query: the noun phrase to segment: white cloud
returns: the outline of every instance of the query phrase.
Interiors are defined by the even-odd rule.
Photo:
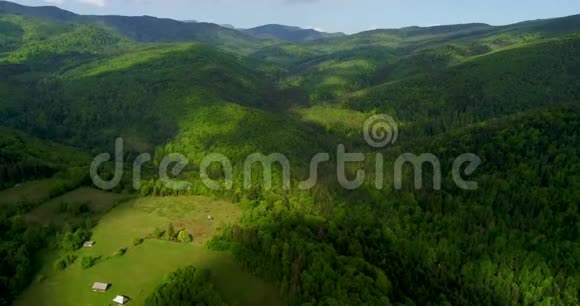
[[[98,7],[102,8],[107,6],[107,1],[109,0],[73,0],[75,1],[84,4]],[[54,5],[60,5],[64,4],[66,0],[44,0],[46,3]]]
[[[107,0],[76,0],[82,3],[94,6],[101,7],[105,7],[107,4]],[[55,0],[58,1],[63,1],[61,0]]]
[[[64,3],[64,0],[44,0],[44,2],[55,5],[60,5]]]
[[[310,29],[320,32],[325,32],[325,30],[323,28],[319,27],[312,26],[308,26],[305,28]]]

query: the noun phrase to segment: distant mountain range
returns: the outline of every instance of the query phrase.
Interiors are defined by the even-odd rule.
[[[272,24],[266,25],[244,30],[241,30],[245,33],[258,38],[267,39],[276,39],[294,42],[302,42],[336,37],[347,36],[343,33],[328,33],[322,32],[312,29],[307,29],[291,26]]]
[[[293,42],[302,42],[331,37],[345,36],[341,33],[325,33],[314,30],[280,25],[267,25],[249,29],[238,29],[228,24],[220,25],[192,20],[179,21],[171,19],[146,16],[100,16],[80,15],[52,6],[29,7],[6,1],[0,1],[0,13],[18,14],[61,22],[73,22],[98,23],[112,27],[133,39],[140,41],[158,42],[197,40],[195,41],[207,42],[215,34],[225,35],[237,40],[244,36],[248,36],[263,39],[283,40]]]
[[[194,41],[211,44],[228,50],[228,46],[235,45],[238,50],[241,45],[243,49],[250,44],[255,44],[252,40],[256,39],[236,30],[225,28],[212,23],[194,22],[184,22],[171,19],[146,16],[131,17],[127,16],[100,16],[80,15],[52,6],[30,7],[0,0],[0,13],[18,15],[66,23],[80,23],[101,25],[119,32],[130,38],[140,42],[167,42]]]
[[[114,15],[106,16],[80,15],[52,6],[43,6],[31,7],[0,0],[0,13],[22,15],[54,21],[70,23],[83,23],[104,25],[122,33],[132,39],[143,42],[164,42],[195,41],[207,43],[228,49],[228,46],[236,45],[236,49],[245,48],[251,48],[257,44],[264,46],[258,41],[279,40],[288,42],[299,43],[331,38],[352,37],[363,37],[377,33],[390,34],[402,37],[408,37],[430,35],[443,35],[452,33],[456,35],[482,33],[504,29],[523,28],[537,28],[545,30],[553,30],[558,32],[563,28],[575,29],[579,26],[580,18],[573,16],[563,18],[529,21],[507,26],[496,27],[481,23],[450,25],[427,27],[409,27],[398,29],[380,29],[349,35],[342,33],[329,33],[287,25],[270,24],[248,29],[242,29],[229,24],[217,24],[197,21],[192,19],[180,21],[167,18],[160,18],[149,16],[118,16]]]

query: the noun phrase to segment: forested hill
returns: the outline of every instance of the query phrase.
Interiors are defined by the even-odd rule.
[[[325,33],[310,29],[279,25],[266,25],[250,29],[239,30],[203,22],[184,22],[171,19],[146,16],[129,17],[125,16],[95,16],[79,15],[51,6],[29,7],[6,1],[0,1],[0,13],[26,16],[59,22],[99,24],[113,29],[132,39],[143,42],[178,42],[193,41],[211,44],[228,50],[246,54],[257,51],[261,48],[273,45],[276,40],[298,43],[306,43],[315,49],[327,51],[376,45],[387,47],[403,46],[409,43],[423,45],[426,41],[430,44],[452,40],[481,39],[491,35],[507,34],[518,36],[524,33],[540,33],[544,35],[553,35],[575,32],[580,25],[580,17],[576,16],[524,22],[506,26],[492,26],[480,23],[424,27],[410,27],[399,29],[374,30],[351,35],[345,35],[341,33]]]
[[[25,15],[32,17],[49,19],[57,21],[66,21],[71,22],[78,21],[79,15],[73,13],[53,6],[32,7],[20,5],[12,2],[4,1],[0,1],[0,13],[10,14]]]
[[[245,53],[261,45],[259,40],[235,30],[210,23],[196,23],[176,21],[172,19],[143,16],[130,17],[124,16],[95,16],[79,15],[54,7],[28,7],[5,1],[0,1],[0,13],[11,14],[33,17],[57,22],[94,24],[106,26],[132,39],[142,42],[178,42],[193,41],[206,43],[222,47],[229,50]]]
[[[151,153],[152,161],[143,170],[143,183],[135,190],[128,171],[114,191],[138,197],[209,196],[234,202],[243,217],[233,226],[223,226],[207,247],[232,253],[248,271],[271,283],[289,305],[580,305],[580,196],[577,190],[580,179],[580,15],[504,26],[473,24],[379,30],[338,37],[314,39],[308,36],[259,38],[215,25],[149,17],[81,16],[52,7],[27,7],[0,1],[0,190],[35,179],[58,178],[57,195],[87,184],[88,158],[105,151],[112,153],[115,138],[123,137],[125,165],[132,165],[139,153]],[[23,218],[37,203],[15,203],[0,213],[0,266],[0,305],[10,304],[35,277],[36,253],[49,239],[60,239],[68,235],[29,229]],[[369,181],[356,190],[344,190],[336,180],[337,166],[329,162],[320,167],[320,182],[311,190],[285,189],[282,180],[274,180],[271,190],[257,180],[251,188],[244,188],[241,167],[250,153],[283,153],[292,163],[291,186],[307,178],[311,157],[324,151],[334,158],[339,144],[365,155],[367,161],[346,167],[347,176],[356,177],[359,166],[367,171]],[[444,188],[414,189],[412,171],[404,171],[402,190],[394,189],[393,162],[404,152],[437,154],[443,169]],[[218,288],[199,284],[213,277],[191,267],[176,274],[148,299],[166,306],[168,296],[193,296],[206,292],[210,300],[222,301]],[[383,150],[367,146],[361,131],[367,117],[387,113],[399,123],[399,141]],[[235,169],[231,189],[210,190],[201,182],[200,163],[210,152],[227,155]],[[480,183],[478,191],[456,189],[450,167],[456,157],[464,153],[477,154],[483,162],[471,178]],[[189,182],[187,189],[169,189],[154,167],[170,153],[181,153],[191,161],[178,178]],[[385,156],[385,182],[380,191],[374,185],[377,152]],[[88,233],[93,223],[81,222],[64,229],[69,233]],[[210,175],[217,180],[225,178],[221,168],[211,166]]]
[[[282,25],[270,24],[249,29],[241,30],[245,33],[263,39],[275,39],[293,42],[303,42],[324,39],[324,38],[339,37],[346,36],[342,33],[327,33],[318,31],[314,29],[303,29],[298,27],[294,27]]]

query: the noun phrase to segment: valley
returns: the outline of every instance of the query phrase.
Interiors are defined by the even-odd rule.
[[[134,305],[580,305],[580,15],[495,26],[480,23],[374,30],[349,35],[274,25],[242,30],[199,22],[182,22],[166,18],[79,15],[53,7],[29,7],[0,0],[0,264],[0,305],[109,305],[118,294],[129,297]],[[255,171],[246,187],[245,159],[252,154],[283,154],[291,165],[290,181],[295,187],[312,173],[312,156],[328,152],[330,162],[319,164],[317,183],[310,189],[284,188],[284,167],[274,166],[272,188]],[[399,178],[393,171],[397,159],[405,153],[430,154],[438,157],[442,188],[435,188],[436,168],[422,165],[423,188],[416,188],[414,168],[406,167]],[[384,113],[396,121],[397,138],[384,147],[371,146],[363,131],[368,119]],[[97,190],[89,171],[93,157],[108,152],[111,159],[98,168],[100,177],[111,179],[119,172],[114,161],[115,139],[123,138],[120,181],[110,190]],[[466,152],[478,156],[482,164],[475,170],[457,169],[479,187],[466,191],[455,184],[454,160]],[[190,162],[169,177],[187,183],[187,188],[171,188],[159,171],[165,157],[178,153]],[[212,153],[226,157],[233,170],[230,178],[221,163],[209,164],[207,177],[219,183],[217,188],[208,187],[202,170],[205,158]],[[336,162],[338,145],[365,158],[341,169]],[[354,190],[343,189],[337,180],[339,170],[352,180],[363,170],[367,173],[363,184]],[[152,158],[144,164],[139,185],[134,184],[134,162],[145,152]],[[113,284],[104,294],[91,291],[94,281]],[[96,242],[92,248],[81,247],[87,240]],[[388,170],[377,173],[378,161]]]

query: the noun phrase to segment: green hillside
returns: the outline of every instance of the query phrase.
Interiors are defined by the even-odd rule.
[[[140,42],[182,42],[193,41],[207,43],[231,51],[242,53],[248,53],[265,44],[259,40],[235,30],[226,28],[210,23],[199,23],[181,22],[176,20],[146,16],[133,17],[117,16],[89,16],[79,15],[53,7],[29,7],[5,1],[0,1],[0,14],[20,15],[44,20],[67,24],[81,24],[100,25],[120,33],[125,36]]]
[[[580,30],[580,16],[569,17],[537,21],[507,26],[495,27],[482,24],[471,24],[433,27],[427,28],[413,27],[394,30],[375,30],[338,38],[334,38],[292,46],[283,45],[267,47],[254,53],[254,57],[270,60],[288,65],[288,72],[283,81],[283,86],[296,86],[304,89],[314,104],[344,97],[353,92],[391,81],[396,81],[419,75],[427,75],[435,77],[453,66],[500,51],[525,47],[529,45],[532,49],[537,43],[573,39]]]
[[[23,84],[28,90],[12,95],[10,100],[2,101],[3,109],[2,120],[5,125],[27,130],[40,137],[55,139],[82,147],[93,148],[109,143],[115,136],[125,136],[147,145],[158,144],[175,134],[182,118],[191,107],[217,103],[232,102],[251,107],[276,107],[265,96],[269,85],[258,72],[254,71],[249,64],[207,46],[194,44],[146,46],[118,55],[100,56],[94,61],[81,61],[75,53],[71,60],[83,64],[62,73],[53,73],[47,78],[23,82],[26,74],[7,76],[6,87],[20,87],[13,84]],[[36,61],[22,59],[23,70],[32,68]],[[63,112],[80,114],[63,120]],[[45,56],[58,56],[58,50]],[[44,107],[47,98],[53,102]],[[21,112],[22,107],[31,111]],[[123,135],[117,133],[124,129]]]
[[[304,29],[297,27],[273,24],[242,30],[242,32],[261,39],[269,39],[282,40],[290,42],[303,42],[323,39],[328,38],[346,36],[342,33],[328,33],[322,32],[312,29]]]
[[[5,128],[0,128],[0,190],[28,180],[50,177],[57,173],[62,171],[66,172],[68,168],[81,167],[86,167],[89,160],[89,155],[79,150],[50,142],[46,142],[17,131]]]
[[[344,99],[343,103],[356,110],[367,111],[375,109],[388,113],[408,123],[409,128],[416,128],[416,132],[430,135],[472,123],[552,105],[576,104],[580,96],[578,85],[580,81],[579,58],[571,55],[580,49],[580,40],[575,36],[523,46],[476,57],[446,69],[390,82],[356,92]]]
[[[177,297],[206,304],[260,305],[580,305],[580,193],[580,108],[580,16],[574,16],[499,26],[471,24],[379,30],[335,37],[289,28],[265,27],[246,34],[212,24],[149,17],[82,16],[52,7],[27,7],[0,0],[0,190],[0,305],[106,304],[117,294],[128,294],[136,305],[168,305]],[[93,190],[88,171],[93,155],[113,151],[118,136],[124,139],[124,174],[119,185],[108,192]],[[251,188],[244,188],[243,166],[247,155],[283,153],[291,164],[291,188],[286,190],[280,176],[283,169],[275,165],[272,189],[254,173]],[[414,189],[412,168],[402,169],[402,189],[395,188],[394,162],[406,151],[418,155],[427,152],[438,156],[442,170],[442,190],[434,187],[435,168],[424,167],[424,189]],[[380,150],[368,146],[361,132],[366,119],[377,114],[391,115],[399,125],[398,142]],[[199,173],[203,158],[215,152],[230,158],[233,168],[233,188],[212,190],[203,184]],[[462,190],[455,184],[451,169],[455,158],[464,153],[477,154],[483,163],[468,179],[478,182],[478,190]],[[170,189],[157,171],[164,156],[178,152],[190,160],[182,173],[172,173],[188,188]],[[298,189],[300,181],[308,177],[313,155],[327,151],[332,161],[320,164],[318,183],[310,190]],[[150,153],[153,159],[144,166],[142,185],[133,189],[131,166],[140,153]],[[338,145],[365,155],[365,161],[348,164],[343,170],[336,162]],[[366,181],[356,191],[342,188],[336,175],[342,169],[350,180],[364,169]],[[89,290],[94,281],[111,281],[113,289],[99,295]],[[224,169],[213,163],[208,176],[222,182],[226,176]],[[112,178],[111,163],[100,168],[103,177]],[[377,172],[377,152],[383,155],[384,173]],[[98,242],[92,249],[80,247],[89,238]],[[382,188],[377,189],[374,182],[383,176]]]

